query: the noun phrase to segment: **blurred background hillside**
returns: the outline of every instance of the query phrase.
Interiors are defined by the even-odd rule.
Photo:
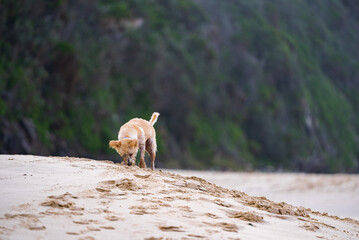
[[[119,156],[108,147],[108,141],[116,138],[120,126],[133,117],[149,118],[154,110],[162,113],[155,126],[159,147],[157,166],[175,168],[250,170],[280,170],[318,172],[359,172],[359,0],[329,0],[323,1],[301,0],[116,0],[0,0],[0,153],[83,156],[120,161]]]

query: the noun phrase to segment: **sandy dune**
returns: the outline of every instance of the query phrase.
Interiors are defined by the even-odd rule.
[[[251,173],[231,172],[190,171],[180,170],[169,170],[184,176],[197,176],[225,188],[233,189],[245,192],[250,195],[259,196],[265,196],[274,201],[283,201],[293,205],[306,207],[316,211],[327,212],[328,214],[343,217],[351,217],[359,220],[359,175],[347,174],[315,174],[293,173],[261,173],[255,172]]]
[[[105,161],[101,162],[87,159],[10,155],[0,155],[0,239],[168,239],[321,239],[359,239],[359,222],[349,218],[340,218],[293,206],[283,202],[277,203],[269,200],[265,197],[252,197],[243,192],[220,187],[195,176],[184,176],[164,171],[154,171],[124,166]]]

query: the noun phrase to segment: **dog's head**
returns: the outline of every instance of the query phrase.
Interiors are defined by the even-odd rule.
[[[122,158],[126,161],[127,159],[128,164],[131,165],[135,163],[135,159],[138,151],[138,141],[135,139],[121,139],[123,140],[111,141],[109,142],[109,146],[117,151]]]

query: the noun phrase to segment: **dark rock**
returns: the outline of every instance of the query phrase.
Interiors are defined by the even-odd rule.
[[[5,152],[12,154],[28,154],[32,153],[32,148],[28,138],[24,130],[21,126],[20,123],[14,122],[10,122],[7,120],[3,120],[1,123],[2,132],[1,137],[3,147]]]
[[[37,139],[37,135],[34,123],[33,122],[31,119],[27,119],[25,118],[21,120],[20,123],[24,130],[26,134],[26,135],[30,142],[32,142],[36,140]]]

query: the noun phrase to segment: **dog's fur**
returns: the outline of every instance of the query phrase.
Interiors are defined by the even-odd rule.
[[[157,148],[156,139],[156,134],[155,130],[153,126],[156,122],[158,117],[161,114],[154,112],[151,117],[150,121],[138,118],[132,119],[122,126],[119,131],[118,136],[118,140],[113,140],[109,142],[109,146],[117,151],[123,159],[123,163],[130,166],[130,165],[135,164],[136,155],[140,149],[141,153],[140,162],[139,166],[142,168],[146,168],[146,164],[144,160],[146,150],[150,156],[151,160],[151,169],[154,170],[155,166],[154,162],[155,160]]]

